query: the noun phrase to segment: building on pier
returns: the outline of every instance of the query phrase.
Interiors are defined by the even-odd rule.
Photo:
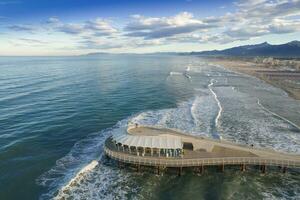
[[[115,145],[117,149],[132,154],[139,156],[146,156],[169,157],[178,157],[182,156],[183,150],[183,144],[181,138],[177,136],[169,135],[156,135],[154,136],[140,135],[118,134],[112,136],[112,140]]]

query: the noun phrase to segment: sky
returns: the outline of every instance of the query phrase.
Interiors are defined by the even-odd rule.
[[[0,0],[0,56],[53,56],[78,55],[96,52],[123,53],[179,52],[184,52],[223,49],[235,46],[268,42],[272,44],[280,44],[295,40],[300,40],[300,0],[206,0],[110,0]]]

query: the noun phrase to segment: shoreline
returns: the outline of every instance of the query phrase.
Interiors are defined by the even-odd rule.
[[[300,70],[289,69],[285,66],[277,67],[276,68],[272,67],[266,63],[257,63],[253,61],[239,58],[205,58],[205,60],[223,67],[230,70],[241,73],[256,77],[275,87],[279,88],[285,91],[288,95],[290,97],[296,100],[300,100]]]

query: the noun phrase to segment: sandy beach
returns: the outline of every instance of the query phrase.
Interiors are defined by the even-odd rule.
[[[222,66],[233,71],[243,73],[254,76],[274,86],[282,89],[287,92],[289,96],[295,99],[300,100],[300,71],[299,67],[300,65],[300,61],[277,60],[259,61],[254,59],[232,58],[206,58],[211,62],[218,65]]]

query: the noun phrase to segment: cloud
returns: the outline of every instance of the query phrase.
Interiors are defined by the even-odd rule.
[[[281,19],[274,19],[270,25],[268,27],[269,31],[274,34],[280,34],[291,33],[295,32],[300,31],[300,20],[295,20],[293,21]]]
[[[106,50],[111,49],[122,48],[123,46],[122,44],[118,43],[114,43],[106,41],[101,41],[93,39],[88,39],[80,42],[79,48],[85,49],[100,50]]]
[[[39,33],[39,31],[53,35],[64,32],[65,36],[73,38],[71,46],[75,46],[79,49],[108,50],[131,49],[183,43],[196,44],[214,43],[219,44],[225,44],[237,41],[243,41],[271,34],[282,34],[300,32],[300,0],[243,0],[234,4],[234,11],[214,16],[198,17],[188,12],[181,12],[175,15],[158,17],[138,15],[140,14],[131,15],[129,22],[115,26],[114,22],[110,20],[102,18],[97,18],[79,22],[65,22],[57,17],[51,17],[46,21],[41,24],[31,25],[27,25],[19,24],[8,26],[11,31],[23,31]],[[42,41],[29,38],[20,38],[18,43],[28,45],[47,45]]]
[[[223,33],[233,38],[240,39],[247,39],[252,37],[256,37],[264,35],[270,33],[270,31],[262,27],[249,27],[245,28],[233,28]]]
[[[89,21],[85,22],[84,27],[85,29],[93,31],[97,34],[104,35],[110,35],[118,32],[117,29],[112,26],[108,21],[99,18],[94,21]]]
[[[257,0],[255,1],[246,1],[246,3],[239,4],[240,9],[241,8],[239,12],[243,14],[245,16],[253,18],[254,17],[265,17],[270,18],[283,16],[290,15],[297,13],[299,14],[300,12],[299,7],[300,9],[300,1],[298,0],[279,0],[275,1],[263,0]]]
[[[33,31],[34,29],[34,27],[27,25],[10,25],[12,26],[8,26],[8,28],[14,31]]]
[[[39,47],[49,45],[47,44],[49,43],[41,40],[29,38],[16,38],[18,39],[11,40],[8,42],[15,46],[22,46]]]
[[[202,29],[198,30],[191,30],[186,32],[187,34],[176,35],[176,32],[169,41],[176,41],[190,43],[196,42],[200,43],[207,42],[214,42],[220,44],[228,43],[240,40],[245,40],[270,34],[278,34],[291,33],[300,31],[299,21],[300,11],[300,0],[279,0],[275,1],[259,0],[249,0],[247,1],[242,1],[235,3],[237,10],[231,13],[227,13],[222,16],[217,17],[213,16],[194,20],[200,21],[205,24],[209,24],[211,27],[204,27],[205,33]]]
[[[81,34],[85,32],[84,26],[80,24],[76,24],[71,23],[67,24],[63,24],[57,27],[56,30],[62,32],[66,33],[67,34]]]
[[[61,23],[59,19],[60,18],[55,17],[51,17],[45,22],[48,24],[55,24],[53,25]]]
[[[152,18],[150,17],[148,18],[138,15],[133,16],[134,22],[127,24],[124,30],[127,32],[125,35],[131,37],[142,37],[146,39],[153,39],[170,37],[176,35],[194,32],[194,31],[198,30],[202,30],[212,28],[217,26],[213,24],[205,23],[199,19],[195,19],[191,13],[183,12],[173,17]]]
[[[89,36],[89,38],[85,38],[80,46],[84,48],[101,49],[130,48],[140,48],[148,46],[154,46],[181,43],[197,43],[201,44],[206,43],[210,43],[225,44],[237,41],[243,41],[259,37],[270,34],[282,34],[300,31],[299,12],[300,0],[278,0],[274,1],[264,0],[248,0],[235,3],[236,9],[234,12],[229,12],[219,16],[212,16],[201,18],[196,17],[191,13],[185,11],[173,16],[155,17],[147,17],[137,14],[131,16],[131,20],[121,29],[114,28],[109,21],[102,19],[97,19],[78,24],[63,23],[59,22],[58,30],[70,34]],[[54,18],[49,21],[58,23],[58,19]],[[122,42],[117,40],[121,38]]]
[[[92,20],[86,21],[82,23],[64,23],[57,18],[55,17],[50,17],[46,22],[46,24],[48,24],[52,26],[54,30],[68,34],[79,35],[89,35],[106,36],[114,34],[118,32],[118,30],[111,25],[109,21],[99,18]]]
[[[43,45],[41,44],[45,44],[49,43],[41,40],[28,38],[20,38],[17,40],[28,43],[29,44],[36,44],[34,45],[38,44]]]
[[[12,4],[18,4],[23,2],[21,1],[0,1],[0,7],[1,5],[4,6]]]

